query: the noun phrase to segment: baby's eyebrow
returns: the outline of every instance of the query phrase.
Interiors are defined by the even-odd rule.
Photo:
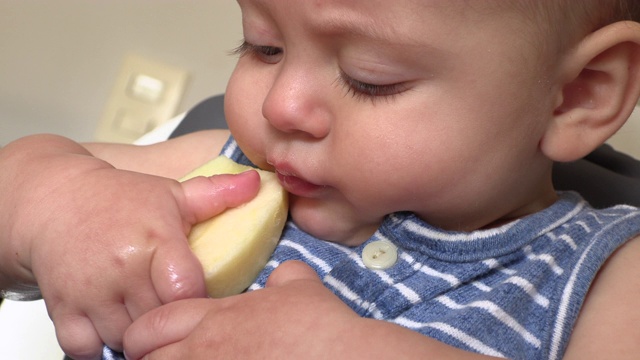
[[[382,26],[373,19],[369,17],[358,14],[352,14],[348,12],[329,14],[316,19],[318,21],[312,21],[309,25],[315,31],[325,36],[332,37],[346,37],[370,39],[386,45],[397,46],[426,46],[425,42],[420,40],[413,34],[407,34],[403,32],[396,27]]]
[[[333,15],[322,19],[311,24],[316,27],[317,31],[330,36],[335,35],[342,35],[346,34],[350,35],[376,39],[392,43],[396,42],[398,36],[392,28],[376,24],[372,19],[367,17],[342,13]]]

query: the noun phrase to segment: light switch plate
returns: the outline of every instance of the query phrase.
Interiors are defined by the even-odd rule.
[[[155,61],[136,55],[128,55],[124,61],[96,132],[95,141],[130,143],[149,131],[172,118],[183,95],[188,78],[188,72],[180,68]]]

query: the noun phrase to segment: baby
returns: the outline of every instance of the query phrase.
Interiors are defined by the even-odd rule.
[[[552,162],[578,160],[600,145],[623,125],[640,96],[640,23],[640,4],[633,0],[541,1],[453,0],[395,1],[347,0],[320,1],[242,0],[244,42],[236,51],[240,58],[225,93],[225,110],[232,138],[224,130],[196,133],[148,147],[75,143],[57,136],[37,136],[20,139],[1,150],[0,283],[8,296],[21,296],[21,288],[39,286],[65,351],[81,359],[98,356],[102,342],[130,358],[308,358],[467,358],[500,357],[530,359],[587,358],[630,358],[640,353],[640,210],[627,205],[595,211],[575,192],[555,192],[551,180]],[[180,184],[174,180],[220,151],[237,161],[275,171],[290,196],[290,220],[273,258],[247,293],[221,300],[205,299],[201,272],[184,239],[192,224],[254,197],[258,180],[254,173],[198,179]]]

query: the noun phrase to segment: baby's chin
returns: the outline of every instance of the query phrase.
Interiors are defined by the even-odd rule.
[[[373,235],[379,226],[381,222],[372,223],[368,224],[349,221],[348,217],[337,215],[337,212],[332,212],[311,206],[303,200],[294,196],[290,196],[290,215],[291,219],[298,228],[316,238],[323,240],[348,246],[357,246],[363,243]]]

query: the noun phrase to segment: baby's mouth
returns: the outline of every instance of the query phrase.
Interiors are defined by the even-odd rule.
[[[279,170],[276,167],[276,173],[279,181],[285,190],[292,194],[299,196],[305,197],[309,197],[317,193],[321,190],[325,188],[324,186],[315,184],[288,172]]]

